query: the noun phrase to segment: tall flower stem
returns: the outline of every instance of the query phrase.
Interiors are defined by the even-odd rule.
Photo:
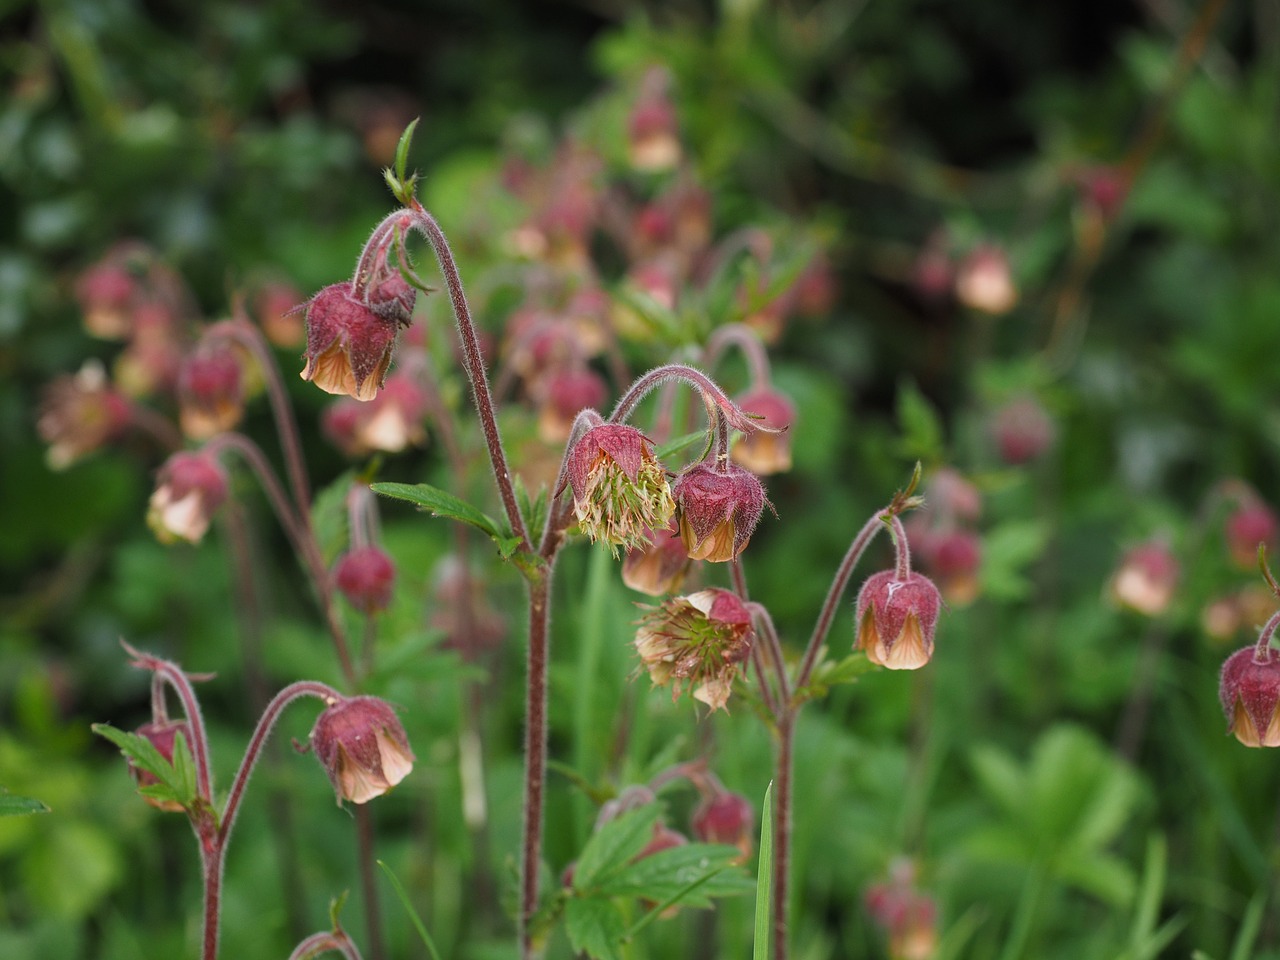
[[[227,844],[250,776],[275,725],[286,706],[303,696],[317,697],[329,704],[342,698],[336,690],[324,684],[311,681],[294,682],[275,695],[261,715],[243,757],[221,815],[214,826],[212,821],[193,819],[200,844],[204,893],[202,947],[202,960],[216,960],[220,933],[221,894]]]
[[[531,920],[537,909],[539,896],[538,879],[541,849],[547,750],[547,674],[549,654],[550,572],[548,568],[546,576],[529,581],[529,627],[527,661],[527,689],[525,744],[525,786],[520,895],[519,930],[521,957],[527,960],[536,955]]]

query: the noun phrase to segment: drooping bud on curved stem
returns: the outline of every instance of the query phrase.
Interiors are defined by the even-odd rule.
[[[728,428],[745,432],[762,429],[759,422],[746,415],[710,377],[693,367],[683,364],[668,364],[651,370],[639,377],[617,403],[608,418],[609,422],[624,422],[629,418],[641,400],[662,384],[672,381],[685,382],[698,390],[709,409],[715,408],[723,415]]]
[[[731,323],[719,327],[712,333],[705,346],[703,353],[707,367],[713,370],[729,346],[738,346],[747,362],[752,389],[767,386],[770,382],[770,370],[768,357],[763,342],[758,334],[745,324]]]
[[[191,683],[191,677],[175,663],[140,651],[121,640],[121,645],[131,658],[131,665],[153,673],[152,693],[153,713],[156,721],[167,721],[167,712],[163,704],[163,694],[159,686],[162,682],[173,689],[181,704],[190,734],[192,757],[196,767],[196,785],[198,798],[211,806],[213,793],[207,734],[197,698]]]

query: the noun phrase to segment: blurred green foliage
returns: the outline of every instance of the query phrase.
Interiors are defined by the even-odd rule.
[[[923,460],[928,476],[954,466],[982,493],[978,596],[943,613],[934,661],[920,674],[867,673],[804,714],[797,740],[795,957],[888,957],[863,895],[905,857],[938,905],[939,957],[1280,957],[1274,905],[1279,777],[1268,756],[1227,738],[1214,686],[1220,661],[1259,626],[1255,608],[1224,630],[1206,631],[1204,611],[1260,581],[1231,560],[1222,530],[1240,488],[1280,504],[1280,232],[1280,25],[1273,5],[1228,6],[1183,80],[1177,52],[1199,9],[1176,4],[857,3],[572,5],[243,2],[148,4],[126,0],[16,0],[0,16],[0,443],[0,789],[47,804],[50,814],[0,818],[0,957],[109,959],[193,956],[200,888],[187,825],[143,805],[113,748],[89,734],[93,721],[131,729],[147,717],[147,680],[126,668],[119,637],[217,677],[202,685],[219,783],[228,783],[266,686],[338,678],[306,585],[252,484],[237,480],[257,556],[252,568],[264,625],[253,656],[232,605],[237,561],[220,536],[198,548],[158,546],[142,523],[159,449],[135,437],[63,472],[50,472],[34,430],[42,386],[113,349],[82,330],[74,280],[120,238],[143,239],[189,282],[201,316],[218,317],[262,277],[285,277],[304,292],[347,276],[366,233],[389,204],[378,172],[405,121],[422,115],[415,154],[426,202],[455,241],[483,323],[496,332],[518,300],[498,242],[523,214],[497,177],[512,155],[545,160],[565,127],[623,161],[627,109],[648,66],[668,69],[683,140],[714,200],[717,236],[764,223],[799,264],[821,246],[838,287],[828,316],[790,325],[772,354],[776,382],[797,404],[793,471],[768,482],[779,517],[766,519],[745,558],[756,599],[768,605],[790,650],[801,648],[849,538]],[[452,547],[450,526],[386,502],[384,536],[403,583],[381,624],[372,690],[398,704],[420,761],[410,782],[377,805],[378,847],[447,957],[512,957],[509,909],[519,835],[522,637],[512,622],[499,655],[480,667],[445,649],[427,608],[430,571]],[[546,859],[556,874],[583,851],[599,796],[704,753],[727,786],[760,801],[771,769],[771,745],[748,703],[703,721],[634,674],[634,600],[605,552],[572,548],[559,563],[552,677],[552,759]],[[325,922],[329,898],[357,885],[353,831],[311,760],[286,748],[309,724],[291,713],[255,781],[228,858],[224,957],[278,957]],[[755,905],[743,896],[650,925],[628,950],[631,957],[748,956]],[[998,318],[920,288],[920,254],[940,236],[953,270],[982,241],[1006,251],[1020,300]],[[334,553],[345,539],[340,500],[351,475],[315,427],[326,398],[293,378],[296,356],[281,353],[320,498],[316,524]],[[1182,571],[1170,604],[1154,618],[1117,605],[1108,587],[1127,547],[1155,538],[1169,546]],[[1031,395],[1052,423],[1050,447],[1029,463],[1006,463],[991,425],[999,409]],[[1159,131],[1117,216],[1100,226],[1080,178],[1125,162],[1149,122]],[[383,463],[379,479],[449,486],[441,443]],[[672,346],[686,345],[733,302],[711,292],[670,326]],[[426,307],[448,404],[465,401],[435,298]],[[485,830],[464,814],[477,728],[484,746]],[[385,898],[389,956],[417,949],[413,929]],[[504,614],[520,607],[517,581],[500,574],[487,589]],[[854,633],[850,598],[837,619],[830,657],[843,660]],[[690,790],[663,794],[671,820],[688,816]],[[256,405],[245,432],[269,438],[269,416]],[[509,412],[509,436],[532,435],[529,416]],[[362,911],[354,896],[345,923],[359,940]],[[723,378],[732,392],[747,381],[730,363]],[[890,558],[882,544],[862,576]]]

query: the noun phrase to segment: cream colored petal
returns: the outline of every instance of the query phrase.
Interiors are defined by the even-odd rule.
[[[382,730],[378,730],[376,738],[381,759],[383,776],[386,782],[386,789],[393,787],[402,781],[412,770],[414,758],[395,740]]]
[[[903,628],[897,639],[885,653],[883,664],[888,669],[901,670],[918,669],[929,662],[931,651],[926,643],[917,618],[913,615],[908,615]]]
[[[731,692],[731,681],[721,677],[715,677],[698,686],[693,692],[694,698],[706,704],[713,710],[725,708]]]
[[[1262,741],[1254,724],[1248,713],[1245,709],[1242,701],[1237,698],[1233,715],[1233,721],[1231,725],[1231,731],[1243,745],[1251,747],[1262,747]]]

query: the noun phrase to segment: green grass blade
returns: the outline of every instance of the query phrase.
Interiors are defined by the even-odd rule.
[[[439,952],[416,911],[412,905],[402,884],[384,861],[376,860],[377,864],[387,876],[397,896],[404,907],[433,960],[441,960]]]
[[[771,951],[771,911],[773,870],[772,805],[772,780],[766,790],[762,807],[762,821],[758,859],[753,960],[769,960]]]

